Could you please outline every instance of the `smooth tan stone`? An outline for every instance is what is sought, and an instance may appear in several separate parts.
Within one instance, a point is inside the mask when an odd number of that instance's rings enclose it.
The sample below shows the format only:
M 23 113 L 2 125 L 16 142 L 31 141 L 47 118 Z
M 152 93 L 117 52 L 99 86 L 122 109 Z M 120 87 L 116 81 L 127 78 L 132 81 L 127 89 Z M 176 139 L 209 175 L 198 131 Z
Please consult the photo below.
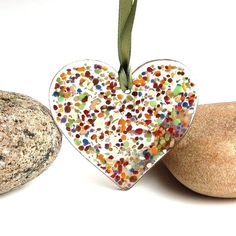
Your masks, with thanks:
M 54 122 L 48 109 L 40 103 L 27 96 L 8 92 L 0 91 L 0 194 L 7 192 L 20 186 L 33 179 L 43 172 L 55 159 L 60 149 L 61 143 L 61 134 Z
M 172 174 L 183 184 L 192 190 L 201 194 L 217 197 L 228 198 L 236 198 L 236 102 L 229 102 L 231 103 L 208 104 L 199 106 L 191 128 L 184 138 L 166 156 L 163 161 Z

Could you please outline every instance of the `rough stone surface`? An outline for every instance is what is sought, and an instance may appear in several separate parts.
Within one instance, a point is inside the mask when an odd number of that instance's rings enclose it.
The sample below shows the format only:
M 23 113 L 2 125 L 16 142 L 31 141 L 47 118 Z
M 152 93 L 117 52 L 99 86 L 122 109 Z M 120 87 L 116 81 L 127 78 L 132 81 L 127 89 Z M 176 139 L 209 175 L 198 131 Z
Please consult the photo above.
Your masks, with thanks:
M 29 97 L 19 94 L 8 92 L 0 91 L 0 194 L 7 192 L 22 185 L 36 177 L 44 171 L 55 159 L 60 149 L 61 143 L 61 135 L 50 114 L 50 111 L 43 105 Z
M 230 103 L 208 104 L 199 106 L 192 125 L 188 133 L 174 149 L 170 151 L 164 159 L 164 163 L 174 176 L 183 184 L 194 191 L 205 195 L 226 198 L 236 198 L 236 102 L 232 102 Z

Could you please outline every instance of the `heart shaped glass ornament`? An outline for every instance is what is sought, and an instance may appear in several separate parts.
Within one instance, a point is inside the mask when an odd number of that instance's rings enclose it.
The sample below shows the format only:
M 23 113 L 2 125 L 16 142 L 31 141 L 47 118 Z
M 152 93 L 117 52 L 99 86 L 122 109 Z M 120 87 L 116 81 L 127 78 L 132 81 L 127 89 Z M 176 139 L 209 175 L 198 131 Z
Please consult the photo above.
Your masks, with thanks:
M 192 121 L 197 105 L 197 97 L 194 86 L 190 79 L 189 71 L 183 64 L 172 60 L 157 60 L 148 62 L 137 68 L 133 73 L 133 86 L 130 93 L 125 93 L 120 89 L 117 71 L 107 64 L 100 61 L 90 60 L 84 60 L 75 62 L 64 67 L 55 76 L 51 84 L 49 97 L 52 114 L 60 129 L 75 148 L 88 160 L 97 167 L 122 189 L 129 189 L 159 160 L 180 140 L 187 131 Z

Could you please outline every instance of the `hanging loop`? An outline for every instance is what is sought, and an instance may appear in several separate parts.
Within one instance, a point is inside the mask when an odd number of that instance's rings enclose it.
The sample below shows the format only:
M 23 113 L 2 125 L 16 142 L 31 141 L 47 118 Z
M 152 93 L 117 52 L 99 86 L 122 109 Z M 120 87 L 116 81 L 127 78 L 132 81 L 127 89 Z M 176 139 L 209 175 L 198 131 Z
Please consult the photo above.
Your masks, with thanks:
M 118 52 L 120 64 L 120 67 L 118 73 L 118 77 L 121 89 L 125 92 L 127 90 L 131 90 L 133 82 L 132 81 L 132 75 L 130 66 L 131 48 L 131 38 L 133 26 L 135 15 L 137 4 L 137 0 L 119 0 L 119 12 L 118 33 Z

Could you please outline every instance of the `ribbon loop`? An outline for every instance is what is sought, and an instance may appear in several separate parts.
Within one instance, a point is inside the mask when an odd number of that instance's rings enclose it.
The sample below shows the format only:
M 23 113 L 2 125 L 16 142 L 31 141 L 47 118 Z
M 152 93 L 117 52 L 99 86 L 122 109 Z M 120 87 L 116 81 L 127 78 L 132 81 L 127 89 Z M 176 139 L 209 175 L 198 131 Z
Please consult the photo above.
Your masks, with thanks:
M 132 86 L 132 75 L 130 67 L 131 47 L 131 38 L 133 26 L 135 15 L 137 4 L 137 0 L 120 0 L 119 3 L 119 12 L 118 33 L 118 52 L 120 64 L 120 67 L 118 73 L 120 86 L 122 90 L 122 91 L 131 90 Z

